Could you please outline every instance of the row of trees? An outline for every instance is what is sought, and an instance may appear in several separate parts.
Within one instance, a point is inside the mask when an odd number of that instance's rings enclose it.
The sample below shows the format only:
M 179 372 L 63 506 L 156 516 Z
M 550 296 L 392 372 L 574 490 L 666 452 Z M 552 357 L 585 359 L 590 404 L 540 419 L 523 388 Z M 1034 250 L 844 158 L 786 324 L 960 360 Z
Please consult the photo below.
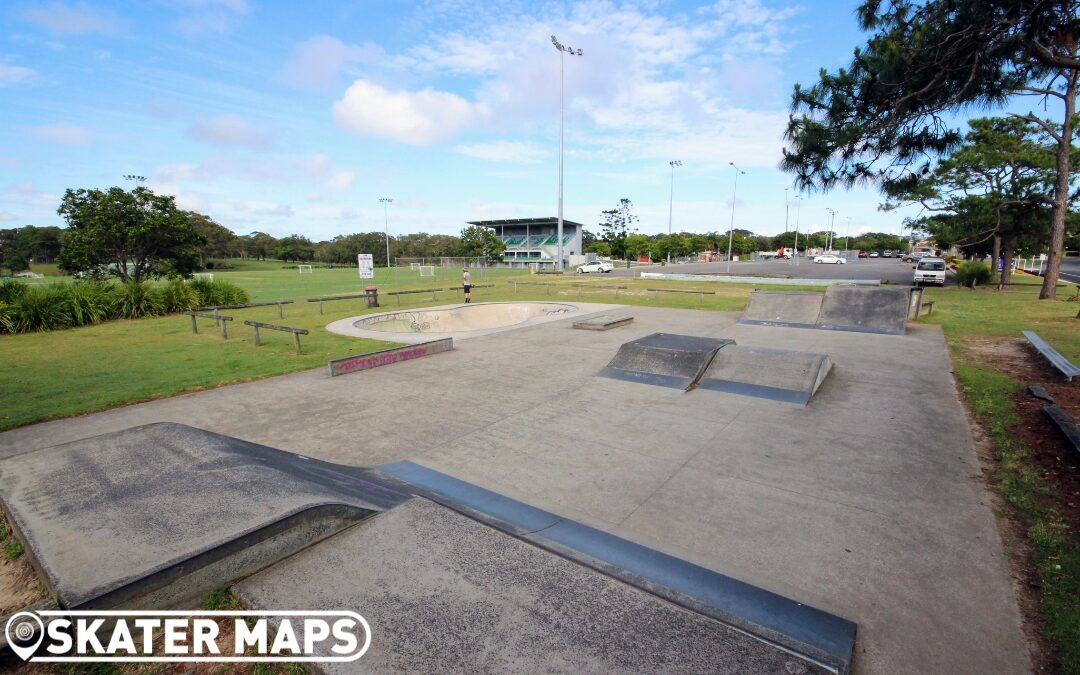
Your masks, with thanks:
M 644 235 L 636 232 L 634 225 L 639 219 L 633 212 L 632 201 L 624 197 L 615 208 L 602 212 L 604 219 L 599 224 L 600 236 L 586 230 L 583 237 L 584 251 L 622 259 L 682 257 L 705 251 L 728 251 L 729 232 L 714 231 L 703 234 L 683 232 L 668 234 Z M 782 247 L 805 249 L 823 249 L 830 239 L 836 242 L 843 241 L 845 246 L 853 250 L 907 250 L 907 241 L 902 237 L 885 233 L 868 233 L 849 239 L 834 232 L 822 231 L 810 233 L 789 231 L 775 236 L 760 235 L 744 229 L 736 229 L 731 232 L 731 249 L 733 254 L 743 256 L 762 251 L 775 251 Z
M 157 195 L 141 185 L 130 191 L 120 188 L 67 190 L 57 212 L 67 221 L 68 228 L 26 226 L 22 228 L 0 230 L 0 268 L 16 273 L 29 269 L 31 264 L 56 262 L 63 271 L 91 278 L 115 277 L 126 282 L 158 277 L 188 276 L 195 270 L 213 267 L 213 260 L 233 257 L 292 261 L 355 264 L 359 253 L 371 253 L 377 265 L 386 265 L 386 235 L 380 231 L 336 236 L 333 240 L 317 242 L 297 233 L 279 239 L 262 232 L 239 236 L 207 215 L 178 209 L 172 196 Z M 390 239 L 392 257 L 432 258 L 455 256 L 483 256 L 497 261 L 505 247 L 490 229 L 473 226 L 463 229 L 461 236 L 410 234 Z

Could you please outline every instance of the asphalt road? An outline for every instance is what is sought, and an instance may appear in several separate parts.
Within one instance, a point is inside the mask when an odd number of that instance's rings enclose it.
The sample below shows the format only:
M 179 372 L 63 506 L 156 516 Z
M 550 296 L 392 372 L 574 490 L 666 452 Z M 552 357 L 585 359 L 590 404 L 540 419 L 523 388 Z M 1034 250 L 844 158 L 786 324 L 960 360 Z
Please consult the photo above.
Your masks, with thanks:
M 1080 257 L 1067 257 L 1062 259 L 1060 279 L 1075 283 L 1080 283 Z
M 877 279 L 899 285 L 911 285 L 913 278 L 913 265 L 896 258 L 875 258 L 850 261 L 846 264 L 815 264 L 806 259 L 800 259 L 797 264 L 790 260 L 770 260 L 759 262 L 731 262 L 730 275 L 824 279 Z M 728 265 L 724 262 L 694 263 L 664 266 L 656 265 L 634 267 L 628 270 L 615 268 L 611 276 L 638 277 L 642 271 L 678 274 L 728 274 Z M 1074 272 L 1080 275 L 1080 265 Z M 946 283 L 952 283 L 951 277 Z

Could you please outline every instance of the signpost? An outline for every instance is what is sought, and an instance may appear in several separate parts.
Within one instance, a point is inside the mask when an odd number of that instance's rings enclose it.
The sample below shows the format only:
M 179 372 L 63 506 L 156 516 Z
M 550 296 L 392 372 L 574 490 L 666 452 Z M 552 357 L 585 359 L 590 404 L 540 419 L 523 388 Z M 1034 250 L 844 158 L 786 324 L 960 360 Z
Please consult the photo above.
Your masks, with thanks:
M 372 254 L 358 254 L 358 261 L 359 277 L 362 279 L 369 279 L 374 278 L 374 266 Z

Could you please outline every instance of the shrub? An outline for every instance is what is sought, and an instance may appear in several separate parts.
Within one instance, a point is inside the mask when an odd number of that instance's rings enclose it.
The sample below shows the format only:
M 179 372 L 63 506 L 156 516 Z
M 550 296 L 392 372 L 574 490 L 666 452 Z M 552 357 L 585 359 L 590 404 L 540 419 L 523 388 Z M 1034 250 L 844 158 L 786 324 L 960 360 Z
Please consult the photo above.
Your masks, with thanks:
M 196 289 L 181 279 L 172 279 L 160 290 L 164 313 L 177 313 L 192 310 L 201 305 L 199 294 Z
M 7 303 L 12 303 L 21 295 L 26 291 L 27 287 L 24 283 L 13 280 L 0 281 L 0 302 Z
M 0 333 L 14 333 L 13 324 L 14 309 L 7 303 L 0 301 Z
M 93 280 L 86 280 L 60 286 L 67 292 L 71 317 L 71 326 L 77 326 L 100 323 L 115 317 L 115 297 L 109 284 Z
M 45 331 L 72 327 L 71 303 L 67 289 L 61 285 L 28 287 L 11 305 L 14 311 L 10 321 L 12 332 Z
M 249 299 L 247 292 L 230 282 L 221 280 L 212 280 L 200 278 L 187 283 L 199 294 L 199 306 L 211 306 L 237 304 L 247 303 Z
M 130 319 L 149 317 L 163 313 L 163 304 L 160 292 L 147 282 L 127 282 L 114 287 L 115 308 L 118 317 Z
M 974 287 L 976 285 L 988 283 L 991 278 L 991 269 L 989 265 L 985 263 L 976 261 L 967 261 L 960 264 L 957 270 L 956 277 L 958 285 Z

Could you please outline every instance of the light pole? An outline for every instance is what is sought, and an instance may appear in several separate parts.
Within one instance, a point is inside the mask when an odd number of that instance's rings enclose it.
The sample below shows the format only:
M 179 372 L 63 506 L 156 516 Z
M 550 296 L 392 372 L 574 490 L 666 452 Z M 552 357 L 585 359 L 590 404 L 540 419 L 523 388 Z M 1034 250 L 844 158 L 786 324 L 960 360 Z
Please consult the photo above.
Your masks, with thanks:
M 133 182 L 137 186 L 143 183 L 147 180 L 144 176 L 140 175 L 130 174 L 126 174 L 122 176 L 125 180 Z
M 847 227 L 845 239 L 845 252 L 849 251 L 848 245 L 849 243 L 851 224 L 851 216 L 846 218 L 847 223 Z
M 683 163 L 679 160 L 668 161 L 671 168 L 671 184 L 669 206 L 669 237 L 668 246 L 667 263 L 670 264 L 671 258 L 670 250 L 671 246 L 672 223 L 673 209 L 674 170 L 677 166 L 681 167 Z
M 798 256 L 798 236 L 800 227 L 801 215 L 801 204 L 803 199 L 799 194 L 794 197 L 800 201 L 798 203 L 795 236 L 795 245 L 794 260 L 796 265 L 799 265 Z
M 730 273 L 730 265 L 732 253 L 732 241 L 735 207 L 735 203 L 737 192 L 737 188 L 738 176 L 741 174 L 745 175 L 745 171 L 740 170 L 732 161 L 728 163 L 735 171 L 735 178 L 733 192 L 731 218 L 729 226 L 729 242 L 727 258 L 726 273 Z
M 826 207 L 826 211 L 830 213 L 829 230 L 827 233 L 826 248 L 826 253 L 831 252 L 832 244 L 832 236 L 833 224 L 837 211 L 829 207 Z
M 552 34 L 551 41 L 560 54 L 560 124 L 559 147 L 559 175 L 558 196 L 557 255 L 556 271 L 563 272 L 563 166 L 564 144 L 564 53 L 577 56 L 582 56 L 584 52 L 580 49 L 574 49 L 559 42 L 556 37 Z
M 386 247 L 387 267 L 391 267 L 390 248 L 390 241 L 388 231 L 388 204 L 393 202 L 392 198 L 387 198 L 379 198 L 379 200 L 384 206 L 384 228 L 386 240 Z

